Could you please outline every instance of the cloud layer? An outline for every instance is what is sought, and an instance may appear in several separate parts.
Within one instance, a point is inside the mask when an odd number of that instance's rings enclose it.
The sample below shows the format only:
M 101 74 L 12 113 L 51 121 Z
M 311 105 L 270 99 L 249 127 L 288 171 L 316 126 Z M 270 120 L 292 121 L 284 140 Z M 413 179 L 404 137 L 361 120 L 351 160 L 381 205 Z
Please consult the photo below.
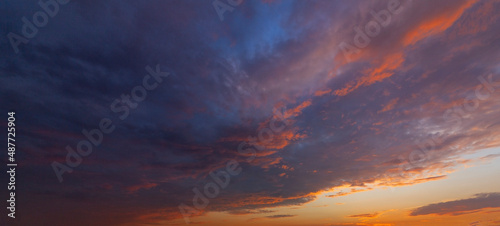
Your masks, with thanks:
M 262 208 L 298 205 L 310 202 L 321 192 L 341 187 L 394 186 L 410 185 L 443 178 L 457 166 L 466 163 L 459 155 L 485 148 L 499 146 L 500 42 L 499 3 L 494 1 L 443 1 L 421 4 L 410 1 L 400 1 L 401 13 L 392 15 L 389 23 L 347 62 L 339 45 L 342 41 L 355 46 L 356 27 L 363 27 L 375 18 L 369 13 L 388 9 L 388 1 L 246 1 L 225 15 L 224 21 L 220 21 L 210 1 L 73 1 L 60 7 L 58 14 L 16 53 L 6 37 L 9 32 L 22 33 L 22 16 L 29 17 L 41 9 L 35 2 L 9 0 L 1 5 L 0 34 L 1 113 L 14 109 L 18 117 L 20 177 L 20 185 L 24 190 L 17 203 L 26 210 L 19 213 L 23 224 L 71 225 L 153 223 L 182 218 L 178 205 L 182 203 L 192 204 L 193 188 L 201 188 L 212 180 L 209 173 L 224 168 L 229 160 L 236 160 L 243 170 L 199 214 L 224 211 L 235 214 L 258 213 Z M 51 167 L 53 161 L 65 162 L 68 144 L 73 147 L 85 137 L 81 130 L 98 128 L 101 118 L 110 118 L 117 127 L 73 172 L 64 174 L 64 183 L 59 183 Z M 158 65 L 171 75 L 122 121 L 110 108 L 112 102 L 142 83 L 146 66 Z M 248 155 L 238 153 L 238 144 L 258 136 L 275 117 L 274 108 L 283 110 L 290 124 L 266 143 L 255 143 L 266 148 L 257 151 L 253 162 L 247 162 Z M 474 210 L 497 198 L 497 194 L 483 194 L 470 199 L 432 205 L 414 210 L 412 215 Z M 461 210 L 456 206 L 462 202 L 473 208 Z M 276 213 L 267 218 L 292 217 Z M 5 131 L 6 122 L 0 122 L 1 131 Z

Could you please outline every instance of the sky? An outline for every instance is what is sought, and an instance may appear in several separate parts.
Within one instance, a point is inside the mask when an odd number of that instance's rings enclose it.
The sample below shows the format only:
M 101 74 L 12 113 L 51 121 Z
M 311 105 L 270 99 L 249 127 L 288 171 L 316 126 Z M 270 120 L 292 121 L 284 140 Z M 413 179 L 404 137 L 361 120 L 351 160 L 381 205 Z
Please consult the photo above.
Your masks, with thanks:
M 0 120 L 0 136 L 7 137 L 8 112 L 15 111 L 16 145 L 16 218 L 7 217 L 8 209 L 2 208 L 1 225 L 212 225 L 403 226 L 421 225 L 500 226 L 500 63 L 500 0 L 444 0 L 440 1 L 384 0 L 371 1 L 213 0 L 140 1 L 122 0 L 41 0 L 4 0 L 0 4 L 0 111 L 4 118 Z M 1 196 L 7 200 L 9 175 L 3 172 Z M 6 150 L 2 157 L 5 166 L 9 162 Z

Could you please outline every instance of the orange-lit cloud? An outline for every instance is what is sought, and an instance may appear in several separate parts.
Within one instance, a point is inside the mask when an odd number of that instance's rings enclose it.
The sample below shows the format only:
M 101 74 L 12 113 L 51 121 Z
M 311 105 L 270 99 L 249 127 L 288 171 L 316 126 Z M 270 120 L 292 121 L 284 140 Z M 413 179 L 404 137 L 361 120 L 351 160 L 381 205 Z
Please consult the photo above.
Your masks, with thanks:
M 439 33 L 444 31 L 454 24 L 457 19 L 470 7 L 478 1 L 476 0 L 469 0 L 463 2 L 459 7 L 452 11 L 439 15 L 436 17 L 432 17 L 428 19 L 423 21 L 407 33 L 403 39 L 403 42 L 405 46 L 414 44 L 423 39 L 430 36 L 435 35 Z
M 339 96 L 344 96 L 363 86 L 368 86 L 381 81 L 393 75 L 395 70 L 404 62 L 404 57 L 401 52 L 397 52 L 389 55 L 385 57 L 378 67 L 374 69 L 368 69 L 363 72 L 368 75 L 362 77 L 358 80 L 349 82 L 344 88 L 336 90 L 332 93 Z
M 368 214 L 359 214 L 347 216 L 347 217 L 354 218 L 375 218 L 379 216 L 381 214 L 379 213 L 370 213 Z
M 395 98 L 393 99 L 388 103 L 385 105 L 383 109 L 378 112 L 380 113 L 392 110 L 393 108 L 394 110 L 394 108 L 397 103 L 399 99 L 400 98 Z

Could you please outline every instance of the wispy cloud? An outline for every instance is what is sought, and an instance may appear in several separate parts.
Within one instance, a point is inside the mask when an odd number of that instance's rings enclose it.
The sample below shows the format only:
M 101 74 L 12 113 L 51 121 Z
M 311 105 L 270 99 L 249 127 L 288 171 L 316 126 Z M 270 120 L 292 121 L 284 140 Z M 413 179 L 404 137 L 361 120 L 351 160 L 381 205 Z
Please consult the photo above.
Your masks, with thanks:
M 500 207 L 500 193 L 483 193 L 474 195 L 472 198 L 450 201 L 431 204 L 417 208 L 411 211 L 410 216 L 415 216 L 432 214 L 441 215 L 459 215 L 472 213 L 480 211 L 487 208 L 493 208 Z

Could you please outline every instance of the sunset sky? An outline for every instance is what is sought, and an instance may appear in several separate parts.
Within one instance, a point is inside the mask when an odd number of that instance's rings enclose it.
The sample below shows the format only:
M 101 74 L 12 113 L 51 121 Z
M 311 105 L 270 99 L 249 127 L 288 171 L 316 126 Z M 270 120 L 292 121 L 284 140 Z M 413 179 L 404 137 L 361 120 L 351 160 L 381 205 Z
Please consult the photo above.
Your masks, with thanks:
M 124 225 L 193 225 L 374 226 L 500 226 L 500 1 L 494 0 L 379 0 L 375 1 L 209 0 L 164 1 L 100 0 L 41 0 L 52 3 L 46 25 L 38 26 L 35 15 L 45 9 L 37 1 L 5 0 L 0 3 L 0 127 L 0 136 L 7 137 L 7 112 L 16 111 L 16 219 L 10 219 L 4 206 L 0 225 Z M 101 129 L 102 141 L 95 145 L 85 132 L 99 130 L 107 119 L 115 129 L 108 133 Z M 8 173 L 0 175 L 2 199 L 8 199 Z M 26 21 L 38 30 L 32 37 L 26 37 Z M 89 155 L 82 154 L 82 140 L 93 147 Z M 71 166 L 68 161 L 72 152 L 82 161 Z M 13 42 L 13 34 L 25 41 Z

